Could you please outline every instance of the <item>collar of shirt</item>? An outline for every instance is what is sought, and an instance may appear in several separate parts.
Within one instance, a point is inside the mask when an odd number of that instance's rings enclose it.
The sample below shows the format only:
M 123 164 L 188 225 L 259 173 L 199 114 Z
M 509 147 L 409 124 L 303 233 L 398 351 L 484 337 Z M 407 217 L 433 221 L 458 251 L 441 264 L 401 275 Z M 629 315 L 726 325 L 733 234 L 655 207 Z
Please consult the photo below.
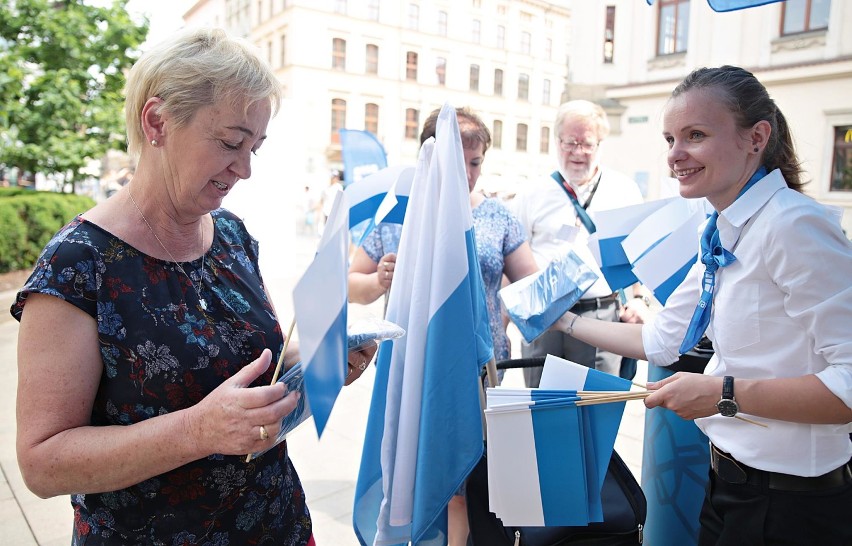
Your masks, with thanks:
M 759 181 L 744 194 L 727 208 L 722 211 L 719 216 L 720 224 L 720 237 L 723 247 L 732 252 L 738 241 L 741 232 L 744 226 L 762 207 L 766 205 L 775 193 L 787 187 L 786 183 L 779 169 L 775 169 Z

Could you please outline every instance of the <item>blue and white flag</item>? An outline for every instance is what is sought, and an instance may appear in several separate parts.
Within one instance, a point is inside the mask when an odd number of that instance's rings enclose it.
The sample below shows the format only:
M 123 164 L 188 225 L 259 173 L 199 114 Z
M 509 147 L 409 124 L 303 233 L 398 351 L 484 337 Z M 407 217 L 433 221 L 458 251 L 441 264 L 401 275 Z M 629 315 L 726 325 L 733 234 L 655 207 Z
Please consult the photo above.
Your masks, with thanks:
M 415 168 L 411 166 L 391 166 L 368 176 L 356 183 L 348 185 L 344 191 L 347 195 L 350 206 L 349 217 L 349 229 L 365 224 L 361 240 L 377 225 L 382 222 L 402 224 L 404 219 L 414 174 Z
M 726 12 L 756 7 L 785 0 L 708 0 L 708 3 L 713 10 L 717 12 Z M 654 0 L 646 0 L 648 5 L 653 5 Z
M 568 392 L 545 393 L 532 389 L 528 403 L 500 403 L 507 401 L 502 397 L 492 395 L 500 389 L 488 389 L 488 407 L 485 411 L 487 421 L 489 493 L 489 508 L 508 526 L 586 526 L 590 521 L 588 494 L 590 488 L 585 441 L 585 408 L 576 407 L 577 397 Z M 597 488 L 597 498 L 600 505 L 600 487 Z
M 337 192 L 327 224 L 314 259 L 293 290 L 294 309 L 299 334 L 300 348 L 304 371 L 304 382 L 309 405 L 315 420 L 318 435 L 321 436 L 335 401 L 344 384 L 347 367 L 347 282 L 348 260 L 348 208 L 344 192 Z
M 341 153 L 344 166 L 344 186 L 358 182 L 365 177 L 382 169 L 387 166 L 386 152 L 383 146 L 371 132 L 365 130 L 339 129 L 341 148 Z
M 446 505 L 478 461 L 484 448 L 479 399 L 479 370 L 493 355 L 482 281 L 475 249 L 469 196 L 457 119 L 453 108 L 446 104 L 439 115 L 436 136 L 422 146 L 400 242 L 399 257 L 388 304 L 387 319 L 407 330 L 403 338 L 383 343 L 378 358 L 376 376 L 354 503 L 353 526 L 361 544 L 385 546 L 406 544 L 436 546 L 446 544 Z
M 626 379 L 590 368 L 552 355 L 547 355 L 541 377 L 540 387 L 548 389 L 568 389 L 582 391 L 629 391 L 632 383 Z M 623 414 L 625 402 L 594 405 L 584 407 L 589 417 L 591 441 L 596 459 L 595 466 L 597 474 L 597 492 L 602 488 L 605 476 Z M 602 513 L 598 513 L 595 505 L 592 516 L 602 517 Z M 602 521 L 602 519 L 593 519 L 590 521 Z

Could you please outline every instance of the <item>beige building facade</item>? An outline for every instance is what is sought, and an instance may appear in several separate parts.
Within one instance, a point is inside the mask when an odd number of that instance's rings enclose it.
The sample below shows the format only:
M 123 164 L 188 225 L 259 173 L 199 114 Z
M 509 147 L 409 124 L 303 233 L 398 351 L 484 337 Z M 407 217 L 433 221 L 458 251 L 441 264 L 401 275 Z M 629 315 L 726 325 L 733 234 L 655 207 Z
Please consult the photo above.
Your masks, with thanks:
M 670 193 L 665 143 L 661 135 L 661 114 L 668 96 L 679 80 L 694 68 L 705 66 L 737 65 L 752 71 L 765 85 L 790 124 L 809 184 L 804 191 L 819 201 L 843 209 L 843 228 L 852 237 L 852 2 L 844 0 L 791 0 L 728 13 L 713 13 L 706 0 L 655 0 L 653 7 L 637 0 L 610 0 L 599 2 L 572 2 L 573 30 L 570 95 L 602 101 L 617 118 L 618 131 L 605 144 L 606 163 L 636 178 L 645 188 L 648 199 Z
M 492 148 L 488 151 L 481 182 L 494 190 L 549 171 L 554 164 L 552 123 L 566 83 L 570 12 L 564 3 L 528 0 L 200 0 L 184 16 L 187 26 L 216 24 L 251 40 L 268 59 L 282 82 L 286 98 L 283 113 L 270 127 L 287 135 L 274 141 L 286 148 L 287 169 L 321 185 L 329 169 L 341 167 L 338 128 L 370 130 L 384 144 L 390 165 L 415 163 L 422 124 L 430 112 L 447 102 L 457 107 L 466 106 L 477 112 L 492 131 Z

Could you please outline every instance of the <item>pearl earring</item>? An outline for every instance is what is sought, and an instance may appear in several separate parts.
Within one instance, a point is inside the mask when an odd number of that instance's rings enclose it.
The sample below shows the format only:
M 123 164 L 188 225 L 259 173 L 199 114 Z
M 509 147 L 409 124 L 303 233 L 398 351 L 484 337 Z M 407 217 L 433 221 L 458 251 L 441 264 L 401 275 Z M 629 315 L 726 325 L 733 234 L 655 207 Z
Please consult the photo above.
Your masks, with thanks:
M 150 142 L 152 146 L 156 147 L 158 145 L 158 141 L 156 139 L 152 139 Z

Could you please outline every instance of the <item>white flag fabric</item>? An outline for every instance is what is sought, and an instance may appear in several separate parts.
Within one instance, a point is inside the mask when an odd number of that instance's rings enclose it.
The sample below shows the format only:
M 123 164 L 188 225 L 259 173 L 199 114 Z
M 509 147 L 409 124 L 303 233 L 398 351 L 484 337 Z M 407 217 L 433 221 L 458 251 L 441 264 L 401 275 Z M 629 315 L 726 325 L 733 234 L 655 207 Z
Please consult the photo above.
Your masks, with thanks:
M 493 356 L 482 282 L 475 249 L 467 183 L 455 110 L 446 104 L 439 115 L 436 138 L 423 144 L 416 170 L 400 244 L 395 274 L 388 304 L 387 319 L 407 330 L 403 338 L 383 343 L 378 356 L 376 376 L 355 497 L 352 523 L 361 544 L 385 546 L 407 544 L 437 546 L 446 544 L 446 505 L 479 460 L 484 449 L 478 392 L 480 368 Z
M 348 235 L 348 208 L 345 192 L 337 192 L 327 224 L 314 259 L 293 290 L 294 309 L 299 334 L 300 350 L 303 364 L 305 388 L 309 406 L 314 417 L 318 435 L 321 436 L 335 401 L 344 384 L 347 367 L 347 309 Z

